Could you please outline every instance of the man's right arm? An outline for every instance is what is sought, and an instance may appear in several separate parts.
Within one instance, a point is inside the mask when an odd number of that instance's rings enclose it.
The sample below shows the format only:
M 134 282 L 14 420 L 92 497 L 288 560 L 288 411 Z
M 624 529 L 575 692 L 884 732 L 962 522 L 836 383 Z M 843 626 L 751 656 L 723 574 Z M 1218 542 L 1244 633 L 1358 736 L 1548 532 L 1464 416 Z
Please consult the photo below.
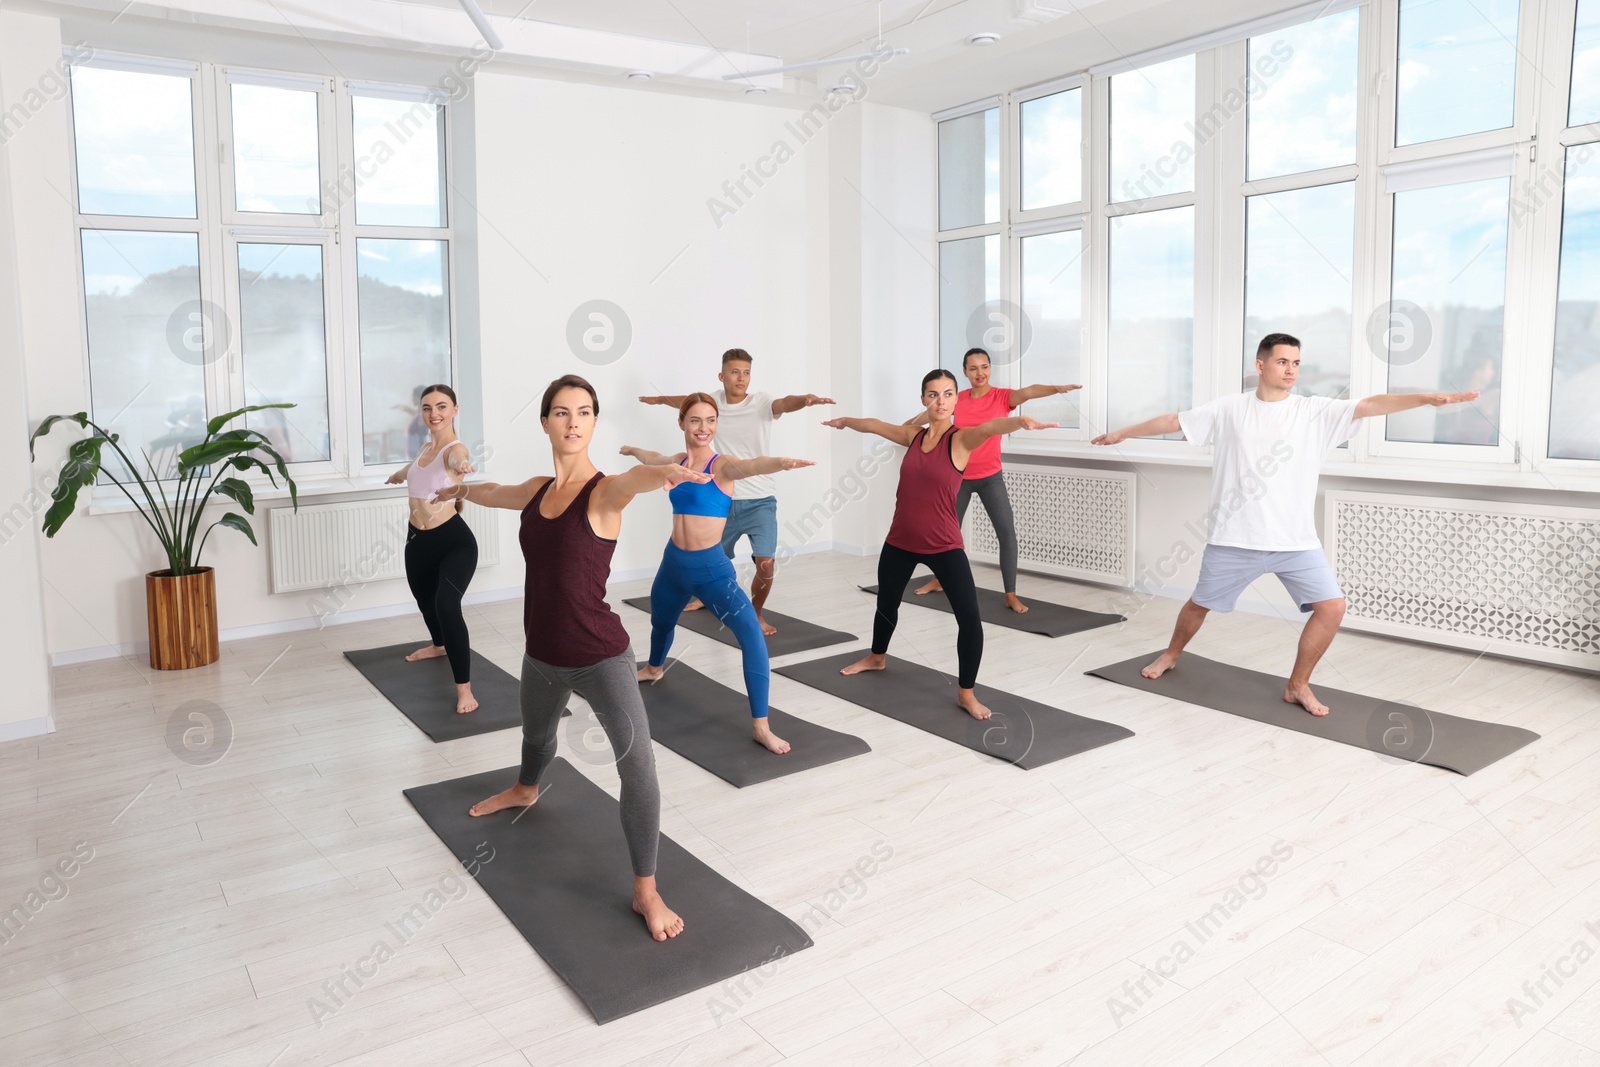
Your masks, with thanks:
M 658 395 L 656 396 L 642 396 L 638 398 L 640 402 L 649 405 L 658 405 L 676 408 L 681 407 L 687 395 Z

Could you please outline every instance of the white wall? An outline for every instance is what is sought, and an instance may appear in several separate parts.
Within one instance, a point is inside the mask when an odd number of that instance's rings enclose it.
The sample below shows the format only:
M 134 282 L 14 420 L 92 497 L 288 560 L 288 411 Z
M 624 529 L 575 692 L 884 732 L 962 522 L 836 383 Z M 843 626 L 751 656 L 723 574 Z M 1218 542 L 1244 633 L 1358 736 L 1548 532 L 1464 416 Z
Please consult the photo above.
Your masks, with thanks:
M 44 619 L 38 550 L 29 498 L 33 478 L 26 452 L 27 420 L 8 419 L 0 446 L 0 510 L 5 513 L 0 549 L 0 588 L 6 592 L 6 609 L 0 617 L 0 644 L 7 699 L 0 703 L 0 742 L 50 731 L 50 682 L 45 651 Z M 0 394 L 14 398 L 26 396 L 19 304 L 18 262 L 13 224 L 15 198 L 11 178 L 11 148 L 23 138 L 48 136 L 34 127 L 38 116 L 33 114 L 0 151 Z M 38 77 L 60 58 L 60 41 L 52 21 L 0 10 L 0 115 L 14 106 L 60 109 L 61 105 L 38 92 Z

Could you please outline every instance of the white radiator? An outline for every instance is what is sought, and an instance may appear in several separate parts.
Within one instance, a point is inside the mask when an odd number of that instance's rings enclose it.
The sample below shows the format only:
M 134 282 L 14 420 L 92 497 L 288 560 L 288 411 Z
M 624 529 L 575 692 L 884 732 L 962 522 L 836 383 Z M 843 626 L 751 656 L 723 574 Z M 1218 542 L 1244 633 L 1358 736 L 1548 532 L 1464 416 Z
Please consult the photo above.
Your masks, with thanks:
M 1126 587 L 1133 586 L 1136 482 L 1134 473 L 1062 466 L 1052 466 L 1007 462 L 1003 473 L 1011 501 L 1018 542 L 1019 568 Z M 970 557 L 983 562 L 998 563 L 998 541 L 979 498 L 973 497 L 964 524 L 964 536 Z
M 1345 624 L 1351 628 L 1567 666 L 1600 669 L 1600 510 L 1455 499 L 1328 491 L 1325 495 L 1326 546 L 1348 602 Z
M 409 511 L 406 496 L 372 500 L 304 505 L 297 510 L 283 506 L 268 511 L 273 594 L 321 589 L 404 577 L 404 550 Z M 493 510 L 469 505 L 462 512 L 478 543 L 480 568 L 499 563 L 498 517 Z

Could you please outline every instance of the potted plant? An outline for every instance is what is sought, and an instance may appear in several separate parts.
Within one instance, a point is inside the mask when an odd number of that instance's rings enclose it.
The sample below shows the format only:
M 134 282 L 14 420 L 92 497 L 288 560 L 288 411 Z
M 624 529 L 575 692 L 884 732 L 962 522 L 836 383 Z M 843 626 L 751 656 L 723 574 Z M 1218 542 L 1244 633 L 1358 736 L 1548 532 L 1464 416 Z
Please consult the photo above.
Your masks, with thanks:
M 247 429 L 223 430 L 229 422 L 249 412 L 294 406 L 291 402 L 249 406 L 210 419 L 203 440 L 177 453 L 172 470 L 159 471 L 147 452 L 141 450 L 149 475 L 148 482 L 118 443 L 120 437 L 91 421 L 86 412 L 47 417 L 29 439 L 31 459 L 35 441 L 60 421 L 74 422 L 93 433 L 72 443 L 43 522 L 43 533 L 52 538 L 74 511 L 80 491 L 95 484 L 102 473 L 123 491 L 158 537 L 169 566 L 146 574 L 147 610 L 151 666 L 162 670 L 183 669 L 213 663 L 219 655 L 213 568 L 199 566 L 199 558 L 211 530 L 219 525 L 241 531 L 255 544 L 259 543 L 246 516 L 255 514 L 251 484 L 228 473 L 260 469 L 275 488 L 278 484 L 273 471 L 282 476 L 297 510 L 297 488 L 281 456 L 263 434 Z M 234 500 L 246 515 L 231 511 L 201 529 L 203 512 L 213 493 Z M 140 496 L 102 464 L 102 448 L 109 444 L 140 491 Z M 162 480 L 164 472 L 174 484 L 171 498 Z

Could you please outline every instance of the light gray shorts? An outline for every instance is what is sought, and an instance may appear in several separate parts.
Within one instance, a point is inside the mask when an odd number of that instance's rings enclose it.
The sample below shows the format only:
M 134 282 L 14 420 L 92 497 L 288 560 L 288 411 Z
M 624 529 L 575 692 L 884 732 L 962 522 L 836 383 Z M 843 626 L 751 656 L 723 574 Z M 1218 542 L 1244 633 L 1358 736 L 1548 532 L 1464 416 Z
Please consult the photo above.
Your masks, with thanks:
M 1191 599 L 1201 607 L 1224 613 L 1233 610 L 1239 596 L 1255 580 L 1265 574 L 1275 574 L 1303 612 L 1309 612 L 1316 602 L 1345 597 L 1326 557 L 1320 549 L 1293 551 L 1271 551 L 1208 544 L 1204 549 L 1199 580 Z

